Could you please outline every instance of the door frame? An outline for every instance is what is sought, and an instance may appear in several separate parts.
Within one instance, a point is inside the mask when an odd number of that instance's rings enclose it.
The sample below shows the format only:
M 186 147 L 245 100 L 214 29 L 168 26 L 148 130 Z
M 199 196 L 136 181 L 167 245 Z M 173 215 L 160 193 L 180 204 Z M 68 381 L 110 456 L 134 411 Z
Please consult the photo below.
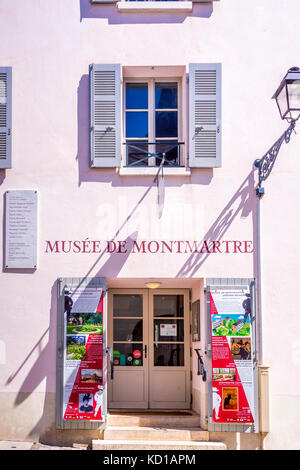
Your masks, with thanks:
M 159 288 L 154 290 L 149 289 L 149 333 L 148 337 L 149 347 L 149 372 L 149 409 L 191 409 L 191 378 L 190 373 L 191 369 L 190 352 L 190 314 L 189 289 L 176 289 L 172 288 L 160 289 Z M 153 357 L 154 359 L 154 332 L 153 330 L 154 318 L 158 320 L 162 317 L 154 317 L 154 299 L 154 295 L 173 295 L 184 295 L 184 342 L 184 366 L 154 366 Z M 179 373 L 183 371 L 184 367 L 185 381 L 185 401 L 178 402 L 165 400 L 156 401 L 154 398 L 155 390 L 151 390 L 155 379 L 163 378 L 166 373 L 169 372 Z M 172 316 L 168 319 L 172 320 Z M 152 377 L 152 382 L 150 379 Z
M 108 408 L 115 409 L 141 409 L 145 410 L 158 409 L 191 409 L 191 366 L 190 349 L 191 345 L 190 324 L 190 289 L 186 288 L 179 289 L 175 288 L 162 288 L 153 290 L 145 288 L 113 288 L 108 290 L 108 317 L 107 340 L 108 346 L 113 348 L 113 294 L 139 294 L 143 295 L 143 366 L 134 369 L 140 372 L 143 367 L 144 379 L 144 386 L 143 401 L 137 402 L 113 401 L 113 383 L 111 379 L 110 373 L 108 373 Z M 184 295 L 184 340 L 185 396 L 185 403 L 181 402 L 173 402 L 161 401 L 154 403 L 151 397 L 150 389 L 151 385 L 151 378 L 156 371 L 156 375 L 164 373 L 169 370 L 173 371 L 181 369 L 181 367 L 172 366 L 164 366 L 162 367 L 151 365 L 151 360 L 153 360 L 154 351 L 153 320 L 154 316 L 153 307 L 153 299 L 154 295 L 162 295 L 173 294 Z M 123 371 L 132 371 L 132 366 L 121 366 Z M 146 343 L 147 347 L 147 357 L 145 357 L 144 347 Z
M 113 398 L 113 387 L 115 383 L 111 378 L 111 374 L 108 372 L 108 407 L 115 409 L 121 408 L 126 409 L 131 409 L 135 408 L 140 409 L 147 409 L 149 401 L 148 368 L 148 353 L 146 359 L 144 351 L 145 339 L 148 332 L 148 289 L 137 289 L 129 288 L 131 289 L 124 288 L 116 289 L 108 289 L 108 320 L 107 339 L 109 347 L 113 347 L 113 294 L 138 294 L 143 295 L 143 365 L 135 368 L 134 369 L 137 373 L 144 375 L 144 384 L 142 398 L 140 401 L 119 401 Z M 133 370 L 133 366 L 120 366 L 121 372 L 132 372 Z M 115 370 L 114 375 L 116 374 L 117 370 Z

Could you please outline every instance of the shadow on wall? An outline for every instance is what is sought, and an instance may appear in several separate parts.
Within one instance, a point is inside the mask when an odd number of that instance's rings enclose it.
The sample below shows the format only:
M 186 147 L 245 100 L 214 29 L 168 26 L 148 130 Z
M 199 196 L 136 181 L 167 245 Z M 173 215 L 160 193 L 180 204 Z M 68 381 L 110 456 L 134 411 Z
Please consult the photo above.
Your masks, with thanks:
M 188 16 L 204 18 L 210 18 L 213 12 L 213 2 L 209 0 L 205 3 L 198 4 L 194 2 L 193 9 L 191 13 L 136 13 L 121 13 L 118 11 L 116 3 L 108 4 L 91 4 L 89 0 L 80 0 L 80 22 L 89 18 L 93 19 L 97 18 L 102 19 L 107 19 L 109 24 L 148 24 L 171 23 L 182 23 Z
M 12 383 L 30 359 L 32 355 L 38 353 L 38 357 L 21 385 L 14 403 L 15 409 L 24 402 L 44 380 L 46 381 L 45 388 L 46 393 L 43 405 L 43 410 L 41 418 L 35 425 L 27 436 L 28 439 L 38 439 L 40 442 L 51 443 L 67 442 L 68 438 L 72 439 L 70 432 L 61 430 L 56 430 L 56 402 L 55 393 L 53 393 L 54 383 L 54 377 L 56 377 L 56 347 L 57 325 L 57 280 L 52 287 L 51 292 L 50 326 L 44 333 L 38 342 L 31 350 L 17 370 L 12 373 L 6 381 L 6 385 Z M 123 254 L 112 253 L 106 262 L 99 268 L 97 272 L 93 272 L 93 277 L 107 276 L 108 272 L 112 277 L 117 277 L 131 252 L 135 240 L 137 240 L 138 233 L 135 232 L 126 239 L 127 252 Z M 139 206 L 144 200 L 151 189 L 153 185 L 150 185 L 116 232 L 111 241 L 115 240 L 118 235 L 133 215 Z M 83 278 L 84 281 L 100 263 L 104 253 L 103 251 Z M 79 441 L 89 438 L 87 437 L 88 431 L 78 436 Z M 43 342 L 49 333 L 49 337 L 46 346 L 42 346 Z
M 7 380 L 6 385 L 11 384 L 25 366 L 26 368 L 33 355 L 38 354 L 38 357 L 27 374 L 25 379 L 20 387 L 14 403 L 15 408 L 21 405 L 42 382 L 45 381 L 45 399 L 43 405 L 43 412 L 41 417 L 26 438 L 39 439 L 55 422 L 55 406 L 53 406 L 53 398 L 55 401 L 55 393 L 47 393 L 53 391 L 55 376 L 56 378 L 56 349 L 57 307 L 57 282 L 55 282 L 51 290 L 50 325 L 43 334 L 39 340 L 31 350 L 16 371 L 13 372 Z M 37 409 L 40 405 L 39 400 L 37 402 Z M 45 341 L 48 341 L 44 347 Z
M 1 186 L 5 179 L 6 175 L 6 170 L 4 169 L 0 169 L 0 186 Z
M 16 371 L 13 372 L 6 381 L 6 385 L 11 384 L 26 365 L 33 355 L 38 354 L 37 358 L 27 375 L 19 390 L 14 403 L 15 409 L 19 406 L 45 381 L 45 393 L 43 405 L 43 409 L 41 417 L 28 434 L 26 438 L 50 444 L 53 443 L 65 443 L 71 438 L 70 444 L 72 444 L 72 438 L 71 431 L 68 439 L 68 431 L 56 430 L 56 394 L 52 392 L 55 387 L 56 367 L 57 320 L 57 280 L 53 285 L 51 291 L 50 326 L 43 334 L 39 340 L 31 350 Z M 94 276 L 101 277 L 108 272 L 114 277 L 117 277 L 129 255 L 134 242 L 137 238 L 137 232 L 127 238 L 126 243 L 129 248 L 127 253 L 121 254 L 113 253 Z M 88 437 L 86 432 L 77 438 L 83 441 Z M 37 400 L 37 409 L 41 403 Z M 45 340 L 47 343 L 44 347 Z
M 56 430 L 55 421 L 56 400 L 53 392 L 56 373 L 56 342 L 57 320 L 57 280 L 51 288 L 50 326 L 44 333 L 39 341 L 31 350 L 17 370 L 11 374 L 7 381 L 8 385 L 17 377 L 33 354 L 40 354 L 31 368 L 20 388 L 14 404 L 15 408 L 22 404 L 35 389 L 45 380 L 45 389 L 46 393 L 43 405 L 43 412 L 41 418 L 34 426 L 28 435 L 27 439 L 38 439 L 42 442 L 51 443 L 65 442 L 72 438 L 71 431 Z M 247 217 L 253 212 L 253 231 L 255 226 L 254 219 L 255 196 L 254 185 L 254 171 L 252 171 L 242 183 L 234 195 L 227 204 L 203 238 L 208 242 L 215 240 L 221 240 L 224 235 L 237 217 Z M 127 253 L 121 254 L 112 253 L 105 263 L 101 267 L 97 267 L 101 262 L 104 253 L 101 253 L 83 278 L 94 277 L 117 277 L 128 259 L 134 242 L 139 234 L 135 232 L 127 238 L 126 243 L 128 248 Z M 208 258 L 209 253 L 197 253 L 190 256 L 179 271 L 176 277 L 192 277 Z M 150 185 L 116 232 L 112 240 L 116 239 L 118 235 L 144 200 L 151 189 L 152 185 Z M 78 434 L 78 441 L 88 439 L 89 430 Z M 49 333 L 49 338 L 45 347 L 41 346 Z
M 216 220 L 203 237 L 200 246 L 205 240 L 209 246 L 212 241 L 221 241 L 227 231 L 237 217 L 246 218 L 252 212 L 253 240 L 253 245 L 256 246 L 256 227 L 254 211 L 256 198 L 254 188 L 254 170 L 252 170 L 240 186 L 228 203 L 220 213 Z M 186 277 L 194 277 L 211 253 L 192 253 L 176 275 L 177 278 Z M 255 256 L 254 257 L 254 273 L 256 273 Z
M 78 166 L 78 184 L 80 187 L 83 182 L 89 182 L 110 183 L 114 186 L 119 187 L 125 186 L 134 187 L 142 186 L 151 189 L 152 186 L 157 187 L 153 183 L 155 178 L 152 176 L 134 177 L 136 176 L 120 176 L 115 168 L 91 168 L 89 165 L 89 151 L 90 147 L 89 138 L 89 75 L 85 74 L 80 79 L 77 91 L 77 153 L 76 158 Z M 187 184 L 209 185 L 213 177 L 213 168 L 204 168 L 202 169 L 193 169 L 191 177 L 178 177 L 174 176 L 165 178 L 164 183 L 165 187 L 178 187 Z

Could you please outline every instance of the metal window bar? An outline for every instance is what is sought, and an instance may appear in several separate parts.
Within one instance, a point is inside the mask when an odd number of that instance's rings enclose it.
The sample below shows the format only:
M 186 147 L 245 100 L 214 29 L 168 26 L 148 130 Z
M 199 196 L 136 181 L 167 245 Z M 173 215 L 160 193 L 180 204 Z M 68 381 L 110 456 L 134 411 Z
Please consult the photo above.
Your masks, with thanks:
M 148 162 L 148 158 L 154 158 L 160 161 L 160 163 L 164 160 L 163 164 L 170 166 L 177 167 L 181 166 L 180 163 L 180 146 L 184 144 L 184 142 L 176 142 L 172 143 L 164 141 L 149 142 L 133 141 L 128 141 L 123 143 L 123 145 L 126 145 L 126 154 L 127 166 L 131 167 L 136 165 L 140 166 L 141 162 Z M 143 158 L 140 158 L 133 162 L 129 163 L 128 160 L 128 149 L 130 148 L 136 150 L 141 153 L 147 155 Z M 150 151 L 138 146 L 138 144 L 143 146 L 156 145 L 168 145 L 167 147 L 157 152 L 150 152 Z M 174 149 L 174 148 L 178 148 L 178 152 L 176 161 L 170 160 L 166 156 L 167 152 Z M 145 164 L 145 166 L 152 166 L 157 167 L 160 165 L 151 165 Z

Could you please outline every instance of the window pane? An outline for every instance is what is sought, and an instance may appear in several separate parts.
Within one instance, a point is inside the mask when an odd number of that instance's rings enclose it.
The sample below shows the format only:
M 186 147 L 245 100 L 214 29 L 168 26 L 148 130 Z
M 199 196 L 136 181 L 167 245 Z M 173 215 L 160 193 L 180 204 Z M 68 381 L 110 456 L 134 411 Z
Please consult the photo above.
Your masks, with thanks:
M 114 319 L 113 324 L 113 335 L 114 341 L 143 341 L 143 320 L 127 319 Z
M 144 138 L 148 137 L 148 112 L 126 112 L 126 138 Z
M 169 295 L 154 295 L 154 317 L 184 317 L 184 295 L 179 295 L 171 294 Z
M 286 91 L 287 91 L 285 85 L 280 92 L 277 98 L 278 105 L 280 109 L 282 116 L 287 112 L 288 108 L 287 96 Z
M 155 115 L 156 129 L 156 137 L 177 137 L 178 133 L 178 115 L 177 111 L 156 111 Z
M 143 313 L 143 301 L 141 295 L 121 294 L 114 294 L 113 299 L 113 316 L 116 317 L 122 316 L 133 317 L 142 317 Z
M 155 83 L 155 109 L 177 109 L 178 105 L 177 96 L 177 83 Z
M 154 320 L 154 336 L 153 340 L 156 342 L 160 341 L 169 342 L 184 341 L 184 319 L 180 320 Z
M 292 83 L 287 83 L 287 87 L 289 100 L 289 104 L 291 109 L 299 109 L 300 107 L 300 80 L 293 80 Z
M 118 343 L 113 343 L 113 361 L 115 366 L 143 366 L 143 344 L 132 344 L 126 343 L 122 344 Z
M 164 165 L 165 166 L 170 166 L 179 165 L 180 163 L 180 146 L 176 145 L 177 141 L 166 141 L 163 143 L 156 144 L 156 152 L 159 152 L 159 156 L 161 157 L 156 159 L 156 165 L 159 166 L 161 162 L 162 153 L 165 152 L 166 154 L 166 159 Z
M 148 109 L 148 87 L 147 83 L 126 83 L 126 109 Z
M 184 366 L 184 345 L 182 344 L 170 345 L 172 344 L 154 344 L 154 366 Z
M 148 166 L 148 159 L 149 155 L 141 150 L 149 151 L 148 150 L 148 143 L 143 143 L 143 141 L 139 141 L 135 142 L 128 141 L 127 144 L 127 165 L 131 165 L 134 164 L 134 166 Z

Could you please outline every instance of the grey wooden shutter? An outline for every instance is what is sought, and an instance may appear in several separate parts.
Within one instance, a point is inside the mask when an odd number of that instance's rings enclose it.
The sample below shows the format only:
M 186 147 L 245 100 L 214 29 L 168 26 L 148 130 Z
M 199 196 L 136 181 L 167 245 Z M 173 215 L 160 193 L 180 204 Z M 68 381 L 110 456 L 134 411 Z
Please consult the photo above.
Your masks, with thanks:
M 189 167 L 221 167 L 221 64 L 213 64 L 189 64 Z
M 90 66 L 90 165 L 93 167 L 119 167 L 121 164 L 121 68 L 120 64 L 94 64 Z
M 11 127 L 12 105 L 12 71 L 11 67 L 0 67 L 0 169 L 11 168 Z

